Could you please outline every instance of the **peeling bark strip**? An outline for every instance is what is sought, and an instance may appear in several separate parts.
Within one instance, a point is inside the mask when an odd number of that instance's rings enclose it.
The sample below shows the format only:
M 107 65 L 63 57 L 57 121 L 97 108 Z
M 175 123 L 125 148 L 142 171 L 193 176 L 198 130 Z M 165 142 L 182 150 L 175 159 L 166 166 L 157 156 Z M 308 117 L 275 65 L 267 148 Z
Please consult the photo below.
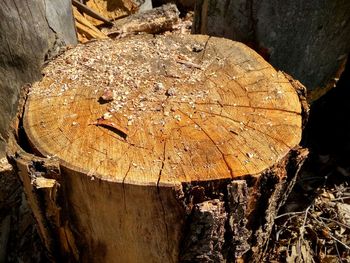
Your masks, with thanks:
M 14 132 L 27 149 L 41 156 L 55 156 L 60 173 L 53 176 L 47 168 L 50 160 L 27 154 L 15 147 L 9 148 L 9 155 L 13 160 L 25 185 L 26 192 L 47 248 L 55 257 L 82 262 L 203 262 L 231 262 L 244 259 L 257 260 L 264 251 L 258 244 L 266 244 L 276 214 L 298 171 L 299 163 L 290 161 L 300 153 L 295 150 L 301 138 L 303 116 L 300 96 L 282 72 L 278 72 L 257 54 L 243 44 L 224 39 L 199 35 L 167 36 L 141 35 L 115 40 L 95 41 L 69 50 L 48 64 L 43 71 L 44 77 L 41 81 L 33 84 L 26 102 L 22 121 L 18 121 L 18 128 L 22 133 Z M 102 117 L 115 130 L 90 125 Z M 101 103 L 100 97 L 108 88 L 111 98 Z M 27 156 L 26 162 L 21 162 L 20 156 Z
M 45 59 L 57 54 L 58 50 L 61 46 L 66 44 L 73 45 L 77 43 L 73 18 L 72 13 L 70 0 L 52 1 L 46 0 L 2 0 L 0 3 L 0 96 L 0 153 L 4 153 L 4 143 L 8 136 L 7 130 L 11 119 L 15 116 L 20 87 L 25 83 L 31 82 L 37 80 L 41 77 L 41 67 Z
M 53 262 L 60 260 L 67 262 L 67 260 L 73 259 L 78 261 L 79 257 L 66 215 L 62 211 L 62 205 L 59 200 L 62 193 L 59 182 L 61 179 L 59 164 L 56 160 L 41 158 L 25 152 L 18 146 L 12 134 L 10 138 L 8 146 L 8 156 L 12 164 L 22 181 L 25 194 L 37 223 L 37 226 L 43 242 L 47 250 L 48 258 Z
M 188 232 L 184 240 L 183 254 L 179 257 L 181 262 L 224 262 L 224 258 L 222 254 L 222 249 L 224 242 L 226 215 L 224 206 L 224 202 L 217 200 L 209 200 L 195 205 L 189 219 L 189 227 Z
M 279 208 L 284 204 L 294 184 L 300 169 L 308 154 L 308 150 L 301 148 L 295 148 L 279 162 L 269 169 L 263 172 L 259 178 L 249 177 L 239 180 L 208 183 L 204 182 L 185 188 L 187 194 L 191 197 L 185 202 L 191 212 L 186 223 L 185 236 L 182 242 L 180 262 L 236 262 L 240 261 L 249 262 L 260 262 L 264 255 L 266 246 Z M 221 231 L 216 231 L 218 225 L 223 226 L 223 239 L 220 239 L 220 244 L 213 246 L 213 240 L 217 240 L 217 233 Z M 210 199 L 213 193 L 221 198 L 201 202 L 196 204 L 196 200 Z M 211 201 L 215 204 L 220 203 L 224 208 L 218 217 L 218 207 L 211 205 Z M 207 236 L 211 234 L 215 236 L 211 239 Z M 208 227 L 212 223 L 212 228 Z
M 300 170 L 309 153 L 308 150 L 300 147 L 296 147 L 289 152 L 289 154 L 269 169 L 263 172 L 261 176 L 252 189 L 254 193 L 250 193 L 249 202 L 248 206 L 253 207 L 253 209 L 249 208 L 250 212 L 248 224 L 248 229 L 252 230 L 252 234 L 248 241 L 252 249 L 243 257 L 249 260 L 249 262 L 260 262 L 264 255 L 267 243 L 274 224 L 274 221 L 280 208 L 285 202 L 294 185 Z
M 234 259 L 239 259 L 250 249 L 250 245 L 248 241 L 251 235 L 251 231 L 247 230 L 248 216 L 248 212 L 247 210 L 249 194 L 247 184 L 245 180 L 239 180 L 233 181 L 227 186 L 227 198 L 229 214 L 228 222 L 230 230 L 230 234 L 232 234 L 232 248 L 230 252 L 234 254 Z

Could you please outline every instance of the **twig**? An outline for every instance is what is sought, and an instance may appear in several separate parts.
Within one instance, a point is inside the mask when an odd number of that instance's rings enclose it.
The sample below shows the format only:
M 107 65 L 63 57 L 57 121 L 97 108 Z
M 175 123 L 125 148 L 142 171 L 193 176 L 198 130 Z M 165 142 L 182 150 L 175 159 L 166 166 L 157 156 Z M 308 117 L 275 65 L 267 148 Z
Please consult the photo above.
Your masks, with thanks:
M 343 197 L 337 198 L 330 200 L 333 202 L 334 201 L 345 200 L 350 199 L 350 195 L 349 197 Z
M 286 216 L 291 215 L 295 216 L 294 215 L 304 214 L 305 212 L 306 211 L 302 211 L 298 212 L 290 212 L 279 215 L 274 218 L 276 219 Z
M 344 228 L 350 229 L 350 226 L 342 223 L 338 221 L 332 219 L 321 217 L 318 218 L 329 221 L 336 223 L 341 226 L 346 227 Z
M 190 68 L 194 68 L 201 69 L 203 68 L 201 66 L 190 61 L 187 61 L 180 59 L 175 60 L 179 63 L 184 65 Z
M 300 229 L 300 238 L 303 238 L 305 229 L 306 222 L 308 214 L 308 212 L 311 207 L 311 206 L 312 205 L 308 206 L 304 212 L 305 212 L 304 221 L 303 219 L 303 224 Z
M 341 263 L 343 262 L 340 255 L 337 244 L 335 241 L 335 246 L 338 258 L 339 258 L 340 262 Z
M 305 213 L 303 223 L 301 227 L 300 228 L 299 234 L 300 234 L 298 241 L 298 243 L 299 243 L 297 248 L 298 248 L 299 257 L 302 258 L 301 247 L 302 242 L 304 238 L 305 227 L 308 215 L 308 213 L 312 205 L 311 205 L 309 206 L 308 206 L 304 212 Z
M 331 234 L 329 234 L 330 237 L 336 241 L 341 244 L 346 248 L 349 250 L 350 250 L 350 247 L 335 237 Z
M 80 11 L 87 14 L 88 15 L 98 20 L 102 21 L 108 25 L 111 26 L 113 26 L 113 23 L 109 20 L 97 12 L 93 10 L 84 4 L 83 4 L 77 0 L 72 0 L 72 4 Z
M 293 215 L 286 220 L 283 225 L 282 225 L 280 230 L 276 232 L 276 241 L 280 240 L 279 239 L 279 236 L 282 231 L 284 231 L 284 228 L 285 230 L 287 224 L 289 223 L 292 218 L 293 220 L 293 218 L 298 216 L 298 214 L 294 214 L 296 215 Z M 288 214 L 290 214 L 289 212 Z
M 345 244 L 341 241 L 332 235 L 333 234 L 328 233 L 331 238 L 341 244 L 346 248 L 350 250 L 350 247 L 349 246 Z M 328 231 L 329 229 L 329 232 L 331 232 L 329 227 L 321 220 L 320 222 L 315 216 L 311 215 L 315 221 L 319 223 L 324 226 Z

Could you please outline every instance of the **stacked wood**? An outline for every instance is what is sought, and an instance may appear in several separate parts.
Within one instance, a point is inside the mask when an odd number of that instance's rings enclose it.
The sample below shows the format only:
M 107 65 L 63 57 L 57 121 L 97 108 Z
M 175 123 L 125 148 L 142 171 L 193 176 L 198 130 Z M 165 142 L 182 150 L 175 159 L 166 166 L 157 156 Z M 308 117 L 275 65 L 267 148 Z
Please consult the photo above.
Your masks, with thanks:
M 103 39 L 108 37 L 115 38 L 119 38 L 140 33 L 158 34 L 173 30 L 174 26 L 178 24 L 179 20 L 179 12 L 177 8 L 174 4 L 168 4 L 163 6 L 146 11 L 143 11 L 117 20 L 113 22 L 109 22 L 111 26 L 105 27 L 99 29 L 88 21 L 77 9 L 73 9 L 77 27 L 79 42 L 84 43 L 92 39 Z M 93 16 L 98 17 L 103 20 L 106 20 L 98 14 Z
M 86 262 L 221 262 L 245 259 L 258 260 L 263 253 L 276 214 L 291 188 L 307 153 L 299 147 L 305 110 L 301 102 L 303 88 L 297 81 L 292 84 L 282 72 L 278 72 L 253 50 L 238 42 L 200 35 L 166 36 L 139 35 L 114 41 L 110 40 L 96 41 L 71 49 L 47 65 L 43 72 L 44 78 L 30 88 L 23 115 L 14 126 L 14 134 L 8 148 L 8 154 L 20 176 L 47 249 L 56 260 Z M 18 129 L 24 130 L 28 148 L 26 153 L 17 142 L 23 138 Z
M 75 8 L 81 12 L 88 15 L 89 16 L 99 20 L 100 21 L 107 25 L 112 25 L 111 21 L 108 19 L 104 17 L 97 12 L 80 2 L 81 1 L 76 0 L 72 0 L 72 3 Z
M 92 10 L 100 14 L 104 17 L 111 21 L 136 13 L 140 11 L 144 11 L 152 9 L 152 1 L 150 0 L 92 0 L 88 0 L 83 3 Z M 86 19 L 91 23 L 96 26 L 103 24 L 105 22 L 98 19 L 86 13 Z
M 80 43 L 84 43 L 92 39 L 103 39 L 108 38 L 103 32 L 89 22 L 74 6 L 73 8 L 73 12 L 75 20 L 75 24 L 76 26 L 78 39 Z
M 299 2 L 295 1 L 283 1 L 273 0 L 253 1 L 249 0 L 233 1 L 197 0 L 193 32 L 198 33 L 224 37 L 234 40 L 243 42 L 251 46 L 266 58 L 271 64 L 280 69 L 287 72 L 302 82 L 307 87 L 310 101 L 316 99 L 333 87 L 344 69 L 345 63 L 350 50 L 350 2 L 346 0 L 327 1 L 317 0 Z

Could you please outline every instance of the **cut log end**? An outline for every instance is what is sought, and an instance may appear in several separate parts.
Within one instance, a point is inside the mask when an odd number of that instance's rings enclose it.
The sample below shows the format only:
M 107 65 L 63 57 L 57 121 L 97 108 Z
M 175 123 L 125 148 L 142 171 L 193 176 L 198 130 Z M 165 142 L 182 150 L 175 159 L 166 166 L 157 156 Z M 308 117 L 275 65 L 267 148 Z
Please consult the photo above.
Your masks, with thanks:
M 105 180 L 144 185 L 168 184 L 173 185 L 185 182 L 214 180 L 259 174 L 282 158 L 301 140 L 301 107 L 297 93 L 282 73 L 276 71 L 258 55 L 240 43 L 205 36 L 175 37 L 154 37 L 144 35 L 115 42 L 110 40 L 94 42 L 68 51 L 45 68 L 43 81 L 33 84 L 28 101 L 24 121 L 24 127 L 30 141 L 44 156 L 55 155 L 68 167 Z M 107 88 L 114 99 L 107 103 L 100 103 L 100 98 Z
M 50 159 L 29 155 L 20 150 L 13 139 L 9 146 L 9 154 L 22 179 L 47 250 L 63 261 L 71 259 L 84 262 L 126 262 L 198 262 L 204 259 L 215 261 L 241 259 L 249 250 L 257 252 L 257 245 L 266 241 L 275 215 L 294 179 L 305 156 L 297 148 L 301 137 L 304 108 L 294 87 L 282 72 L 278 72 L 252 50 L 242 44 L 228 40 L 199 35 L 187 36 L 160 36 L 141 35 L 116 41 L 104 40 L 76 46 L 45 66 L 43 79 L 31 86 L 23 117 L 23 126 L 30 145 L 39 154 Z M 52 167 L 53 158 L 57 167 Z

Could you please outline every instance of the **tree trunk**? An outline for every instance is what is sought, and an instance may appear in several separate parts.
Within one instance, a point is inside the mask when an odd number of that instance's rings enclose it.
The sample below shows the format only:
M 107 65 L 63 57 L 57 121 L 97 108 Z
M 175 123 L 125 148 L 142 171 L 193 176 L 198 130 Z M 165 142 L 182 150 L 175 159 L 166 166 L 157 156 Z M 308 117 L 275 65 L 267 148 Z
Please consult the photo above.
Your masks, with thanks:
M 289 1 L 267 0 L 260 1 L 246 0 L 215 1 L 210 0 L 197 0 L 193 30 L 194 33 L 225 37 L 234 40 L 243 42 L 251 46 L 266 58 L 274 66 L 292 75 L 303 83 L 308 89 L 309 98 L 314 100 L 334 86 L 335 82 L 339 77 L 344 68 L 347 57 L 350 51 L 350 1 L 346 0 L 326 1 L 319 0 L 305 1 Z
M 16 114 L 18 96 L 20 91 L 20 87 L 25 83 L 31 82 L 40 78 L 40 72 L 44 59 L 54 55 L 62 44 L 76 44 L 76 39 L 74 23 L 71 8 L 71 1 L 67 0 L 61 1 L 51 1 L 37 0 L 33 1 L 13 0 L 5 0 L 0 2 L 0 91 L 0 153 L 4 154 L 5 146 L 5 142 L 8 136 L 7 131 L 10 121 Z
M 303 98 L 303 87 L 282 72 L 278 72 L 261 57 L 243 44 L 228 40 L 205 36 L 159 36 L 142 35 L 117 41 L 107 40 L 94 42 L 71 49 L 47 65 L 43 72 L 45 78 L 31 86 L 23 116 L 18 121 L 19 129 L 24 129 L 25 135 L 15 131 L 8 153 L 22 179 L 42 236 L 48 249 L 54 257 L 64 261 L 97 262 L 231 262 L 244 257 L 258 259 L 262 254 L 275 216 L 294 182 L 299 169 L 307 153 L 298 146 L 301 138 L 303 120 L 307 111 Z M 26 137 L 28 154 L 22 150 L 15 139 Z

